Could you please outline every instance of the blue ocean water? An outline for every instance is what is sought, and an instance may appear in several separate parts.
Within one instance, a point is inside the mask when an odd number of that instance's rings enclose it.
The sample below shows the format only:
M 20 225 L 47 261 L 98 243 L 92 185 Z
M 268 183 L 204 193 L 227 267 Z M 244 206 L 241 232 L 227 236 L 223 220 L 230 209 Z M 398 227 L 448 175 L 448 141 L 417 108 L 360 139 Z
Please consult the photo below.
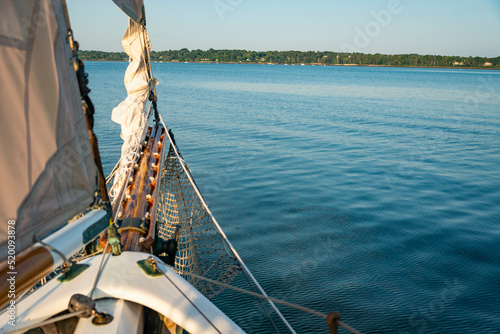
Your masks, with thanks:
M 338 311 L 345 322 L 364 333 L 500 333 L 500 72 L 475 70 L 215 64 L 154 63 L 153 70 L 160 83 L 158 90 L 160 111 L 167 125 L 173 129 L 178 144 L 216 218 L 246 263 L 269 295 L 323 312 Z M 110 171 L 120 154 L 119 126 L 110 121 L 111 110 L 126 96 L 123 81 L 126 62 L 87 62 L 92 98 L 96 107 L 96 128 L 106 172 Z M 271 333 L 272 327 L 258 311 L 258 301 L 227 291 L 214 301 L 249 333 Z M 327 333 L 328 329 L 322 319 L 279 306 L 298 333 Z

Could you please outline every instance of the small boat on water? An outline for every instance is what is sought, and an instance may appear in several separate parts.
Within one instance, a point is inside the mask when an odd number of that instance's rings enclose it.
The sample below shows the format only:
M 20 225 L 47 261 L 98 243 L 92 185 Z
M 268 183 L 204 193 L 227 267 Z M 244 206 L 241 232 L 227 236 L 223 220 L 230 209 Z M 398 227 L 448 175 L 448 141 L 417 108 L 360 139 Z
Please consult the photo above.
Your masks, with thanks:
M 74 38 L 64 0 L 45 0 L 35 1 L 1 0 L 0 24 L 0 100 L 2 116 L 2 161 L 0 166 L 4 179 L 1 206 L 0 256 L 1 296 L 0 333 L 244 333 L 242 329 L 209 300 L 227 289 L 240 272 L 257 291 L 251 294 L 267 301 L 291 333 L 295 332 L 253 276 L 214 218 L 177 146 L 172 131 L 167 128 L 158 112 L 156 86 L 149 56 L 151 45 L 146 29 L 145 10 L 141 0 L 113 0 L 130 18 L 122 43 L 130 61 L 124 78 L 128 97 L 113 110 L 112 119 L 121 125 L 122 155 L 111 174 L 106 178 L 102 169 L 98 144 L 94 131 L 94 107 L 89 95 L 88 81 L 83 62 L 78 59 L 78 44 Z M 332 312 L 326 318 L 332 332 L 343 322 Z

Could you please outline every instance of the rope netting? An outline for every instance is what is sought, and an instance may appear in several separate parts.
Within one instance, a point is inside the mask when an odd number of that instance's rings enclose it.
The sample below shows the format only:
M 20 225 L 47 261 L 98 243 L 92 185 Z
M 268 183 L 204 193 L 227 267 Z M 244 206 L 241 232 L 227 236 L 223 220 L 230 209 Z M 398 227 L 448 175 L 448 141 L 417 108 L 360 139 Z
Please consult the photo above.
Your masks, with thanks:
M 209 299 L 224 291 L 224 287 L 198 278 L 195 276 L 203 276 L 222 283 L 228 284 L 234 279 L 241 269 L 239 263 L 224 238 L 219 232 L 206 208 L 203 204 L 193 184 L 187 174 L 189 170 L 184 162 L 185 169 L 181 163 L 182 157 L 178 151 L 173 148 L 175 144 L 171 144 L 162 169 L 156 214 L 158 230 L 158 237 L 166 240 L 174 238 L 176 229 L 179 231 L 178 250 L 174 269 Z
M 191 173 L 188 178 L 189 169 L 178 149 L 169 137 L 170 142 L 169 151 L 164 161 L 160 176 L 155 217 L 157 221 L 157 237 L 166 240 L 173 239 L 177 228 L 179 232 L 178 243 L 178 248 L 174 269 L 209 299 L 221 293 L 225 288 L 197 278 L 188 274 L 190 273 L 228 284 L 234 279 L 242 268 L 226 240 L 214 223 L 213 218 L 202 201 Z M 109 187 L 117 176 L 116 171 L 121 168 L 119 161 L 106 180 Z M 125 192 L 121 190 L 111 194 L 110 198 L 114 202 L 120 203 Z M 127 188 L 127 183 L 122 185 L 122 189 Z M 131 170 L 132 163 L 125 171 Z

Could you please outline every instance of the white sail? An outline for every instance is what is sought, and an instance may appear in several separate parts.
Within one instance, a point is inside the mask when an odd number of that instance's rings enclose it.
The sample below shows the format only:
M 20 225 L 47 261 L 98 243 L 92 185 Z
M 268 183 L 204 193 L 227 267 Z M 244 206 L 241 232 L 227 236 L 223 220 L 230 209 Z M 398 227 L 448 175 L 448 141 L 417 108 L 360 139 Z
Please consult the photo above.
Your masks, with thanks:
M 97 171 L 93 157 L 77 79 L 71 60 L 71 52 L 67 39 L 68 29 L 61 1 L 56 0 L 30 1 L 0 0 L 0 110 L 1 114 L 0 131 L 0 174 L 2 178 L 2 191 L 0 197 L 0 261 L 7 258 L 8 220 L 16 220 L 15 234 L 17 253 L 30 246 L 34 236 L 41 238 L 63 225 L 70 218 L 92 204 L 97 186 Z
M 143 14 L 142 10 L 143 6 L 143 0 L 113 0 L 114 3 L 118 6 L 132 19 L 136 22 L 139 23 L 143 18 Z
M 127 98 L 114 108 L 112 114 L 112 120 L 121 125 L 121 136 L 124 141 L 122 148 L 122 155 L 111 192 L 113 198 L 120 190 L 128 168 L 131 162 L 135 161 L 142 141 L 143 141 L 147 127 L 147 117 L 146 104 L 148 100 L 150 92 L 158 82 L 151 77 L 148 66 L 147 59 L 151 46 L 148 34 L 144 26 L 129 18 L 129 24 L 126 32 L 122 40 L 123 48 L 130 58 L 130 62 L 125 74 L 124 83 L 127 90 Z

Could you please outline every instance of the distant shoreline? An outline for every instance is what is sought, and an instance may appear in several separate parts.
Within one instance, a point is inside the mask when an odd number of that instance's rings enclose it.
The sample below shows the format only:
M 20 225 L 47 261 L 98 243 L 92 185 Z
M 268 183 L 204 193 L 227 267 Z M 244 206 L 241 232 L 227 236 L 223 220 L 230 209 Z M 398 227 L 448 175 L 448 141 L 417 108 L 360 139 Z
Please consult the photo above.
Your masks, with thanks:
M 192 61 L 188 62 L 172 61 L 152 61 L 152 63 L 179 63 L 177 64 L 185 63 L 208 64 L 224 64 L 245 65 L 249 64 L 256 65 L 269 65 L 292 66 L 323 66 L 336 67 L 334 66 L 343 67 L 374 67 L 397 68 L 416 68 L 439 69 L 458 69 L 456 70 L 465 69 L 488 70 L 500 70 L 500 68 L 496 67 L 475 67 L 453 66 L 418 66 L 384 65 L 362 64 L 332 64 L 310 63 L 288 64 L 274 63 L 252 62 L 226 62 L 204 61 Z M 126 62 L 129 60 L 121 60 L 99 59 L 81 59 L 84 61 L 91 61 L 114 62 Z
M 220 50 L 211 49 L 207 50 L 198 50 L 179 49 L 181 50 L 151 51 L 150 58 L 152 62 L 207 63 L 246 64 L 264 64 L 326 66 L 352 66 L 416 68 L 451 68 L 474 69 L 500 69 L 500 56 L 495 58 L 479 57 L 470 57 L 408 54 L 389 55 L 381 54 L 347 53 L 328 51 L 262 51 L 230 50 L 226 49 Z M 79 51 L 79 55 L 82 60 L 113 61 L 125 61 L 129 59 L 125 52 Z
M 247 65 L 245 64 L 264 65 L 278 65 L 285 66 L 283 65 L 294 66 L 325 66 L 364 67 L 381 67 L 404 68 L 423 68 L 446 69 L 468 69 L 491 70 L 500 70 L 500 68 L 496 67 L 467 67 L 459 66 L 461 67 L 451 66 L 408 66 L 386 65 L 360 64 L 323 64 L 319 63 L 289 64 L 271 63 L 253 62 L 218 62 L 209 62 L 205 61 L 201 62 L 193 61 L 188 63 L 196 63 L 201 64 L 205 63 L 210 64 L 240 64 Z M 169 62 L 162 62 L 165 63 L 185 63 L 187 62 L 180 62 L 173 61 Z M 152 63 L 159 63 L 157 60 Z

